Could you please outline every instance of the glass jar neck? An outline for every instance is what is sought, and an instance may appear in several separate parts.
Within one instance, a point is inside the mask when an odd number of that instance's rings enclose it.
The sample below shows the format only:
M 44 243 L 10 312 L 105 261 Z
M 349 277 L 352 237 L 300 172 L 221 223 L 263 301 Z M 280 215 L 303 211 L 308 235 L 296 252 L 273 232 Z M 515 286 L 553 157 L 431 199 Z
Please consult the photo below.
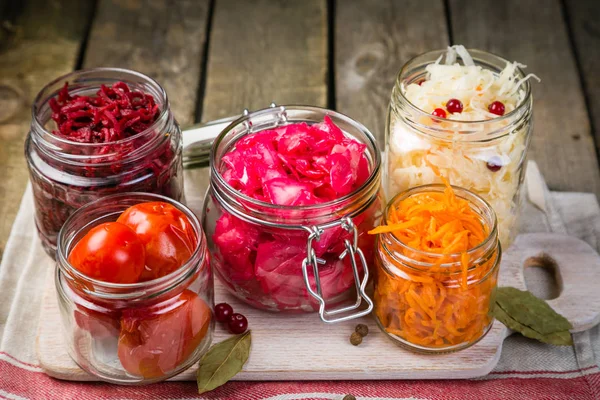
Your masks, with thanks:
M 29 140 L 41 158 L 50 165 L 64 165 L 72 167 L 87 167 L 100 168 L 112 165 L 117 161 L 120 165 L 133 164 L 154 151 L 167 141 L 170 134 L 179 134 L 170 109 L 166 92 L 156 81 L 135 71 L 113 68 L 96 68 L 74 72 L 63 76 L 45 86 L 36 97 L 32 109 L 32 120 Z M 54 134 L 54 125 L 50 100 L 55 99 L 68 82 L 69 94 L 83 96 L 96 96 L 102 85 L 109 86 L 117 82 L 124 82 L 133 90 L 139 91 L 153 96 L 160 111 L 157 120 L 147 129 L 131 137 L 113 142 L 99 143 L 79 143 Z
M 199 271 L 206 267 L 207 247 L 205 238 L 199 221 L 193 212 L 174 200 L 160 195 L 141 193 L 124 193 L 116 195 L 108 196 L 90 203 L 79 209 L 67 219 L 58 236 L 56 255 L 57 267 L 57 278 L 63 279 L 74 292 L 93 301 L 106 302 L 126 302 L 130 304 L 158 298 L 179 288 L 183 288 L 196 277 Z M 130 284 L 121 284 L 106 282 L 91 278 L 85 275 L 72 266 L 68 261 L 69 254 L 78 241 L 93 227 L 105 222 L 115 221 L 121 213 L 129 207 L 140 203 L 158 201 L 169 203 L 184 213 L 193 229 L 197 238 L 197 245 L 189 260 L 183 265 L 168 275 L 149 281 Z
M 447 52 L 446 50 L 438 50 L 419 55 L 405 64 L 398 74 L 391 96 L 390 107 L 390 116 L 402 120 L 411 128 L 421 133 L 441 141 L 473 143 L 486 142 L 500 138 L 522 128 L 531 118 L 533 100 L 529 81 L 523 81 L 522 88 L 524 95 L 523 99 L 514 110 L 500 117 L 477 121 L 458 121 L 438 117 L 422 110 L 408 100 L 405 95 L 405 90 L 408 85 L 418 83 L 427 78 L 427 66 L 443 59 Z M 469 53 L 472 57 L 475 65 L 490 70 L 497 75 L 505 68 L 509 61 L 493 54 L 478 50 L 470 49 Z M 525 78 L 525 74 L 520 68 L 516 68 L 514 77 L 517 81 Z
M 322 225 L 339 220 L 343 217 L 352 217 L 367 209 L 376 198 L 380 187 L 380 172 L 381 156 L 373 136 L 364 126 L 344 115 L 336 112 L 316 107 L 300 106 L 277 106 L 248 114 L 235 121 L 224 130 L 216 140 L 211 153 L 211 193 L 219 204 L 231 213 L 250 222 L 279 227 L 287 226 L 300 228 L 304 226 Z M 227 183 L 220 172 L 223 166 L 221 159 L 229 151 L 234 148 L 236 142 L 246 136 L 267 129 L 271 129 L 293 123 L 305 122 L 309 124 L 322 122 L 326 115 L 350 137 L 366 145 L 366 155 L 369 161 L 371 172 L 369 177 L 356 191 L 333 201 L 311 206 L 288 206 L 276 205 L 257 200 L 244 195 Z
M 402 270 L 423 274 L 433 273 L 446 275 L 450 277 L 460 275 L 463 271 L 462 261 L 463 253 L 444 254 L 428 252 L 412 248 L 398 239 L 393 233 L 384 233 L 379 235 L 380 251 L 382 259 L 389 261 L 384 265 L 391 274 L 399 274 L 399 270 L 394 265 L 402 266 Z M 469 270 L 476 269 L 480 266 L 485 265 L 491 260 L 494 265 L 499 264 L 500 254 L 500 244 L 498 240 L 498 230 L 496 216 L 490 205 L 480 197 L 464 189 L 452 186 L 452 188 L 457 198 L 467 200 L 471 208 L 478 216 L 483 226 L 487 228 L 488 234 L 482 243 L 466 252 L 469 262 Z M 391 207 L 395 206 L 400 202 L 412 196 L 422 193 L 443 193 L 445 185 L 434 184 L 417 187 L 406 191 L 395 196 L 386 208 L 382 221 L 383 226 L 388 223 L 387 217 Z

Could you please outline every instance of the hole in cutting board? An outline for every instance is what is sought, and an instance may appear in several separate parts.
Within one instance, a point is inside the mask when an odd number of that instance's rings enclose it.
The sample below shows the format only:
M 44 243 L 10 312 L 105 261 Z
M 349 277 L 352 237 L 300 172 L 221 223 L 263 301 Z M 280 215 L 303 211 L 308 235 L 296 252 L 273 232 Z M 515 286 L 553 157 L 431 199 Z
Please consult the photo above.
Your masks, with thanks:
M 539 255 L 527 258 L 524 263 L 524 274 L 526 286 L 528 290 L 538 297 L 546 300 L 550 300 L 556 298 L 560 295 L 561 289 L 557 279 L 557 263 L 552 257 L 543 253 Z

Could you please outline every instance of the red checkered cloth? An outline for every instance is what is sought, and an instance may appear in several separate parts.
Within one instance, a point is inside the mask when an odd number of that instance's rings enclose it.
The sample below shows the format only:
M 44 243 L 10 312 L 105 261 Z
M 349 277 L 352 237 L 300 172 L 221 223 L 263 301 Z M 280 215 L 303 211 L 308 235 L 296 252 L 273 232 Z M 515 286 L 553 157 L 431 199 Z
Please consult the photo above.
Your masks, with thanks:
M 46 272 L 40 268 L 48 263 L 36 234 L 32 213 L 33 209 L 31 191 L 29 187 L 24 197 L 0 266 L 0 399 L 137 399 L 141 398 L 162 399 L 282 399 L 341 399 L 348 393 L 360 399 L 600 399 L 600 328 L 596 327 L 588 331 L 574 334 L 574 347 L 558 347 L 542 344 L 514 334 L 505 341 L 500 362 L 490 375 L 476 380 L 415 381 L 306 381 L 284 382 L 230 382 L 208 394 L 198 396 L 195 382 L 168 382 L 141 387 L 119 386 L 101 383 L 78 383 L 56 380 L 45 375 L 38 363 L 35 351 L 36 336 Z M 530 232 L 551 231 L 568 234 L 583 239 L 596 249 L 600 249 L 600 210 L 594 195 L 578 193 L 550 193 L 545 190 L 546 213 L 530 204 L 525 205 L 522 218 L 524 231 Z M 188 204 L 196 211 L 200 210 L 202 188 L 192 188 L 189 183 L 204 180 L 195 174 L 202 174 L 201 169 L 186 172 Z M 542 275 L 528 275 L 530 290 L 543 297 L 546 286 Z

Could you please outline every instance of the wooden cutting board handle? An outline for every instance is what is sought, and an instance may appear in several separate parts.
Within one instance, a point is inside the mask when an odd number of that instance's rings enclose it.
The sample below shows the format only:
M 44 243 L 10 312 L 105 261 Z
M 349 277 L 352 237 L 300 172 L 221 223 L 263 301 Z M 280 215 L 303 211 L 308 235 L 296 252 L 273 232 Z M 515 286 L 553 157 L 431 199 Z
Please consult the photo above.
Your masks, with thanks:
M 549 264 L 554 271 L 560 292 L 558 297 L 548 301 L 552 308 L 569 320 L 573 326 L 572 332 L 580 332 L 591 328 L 600 322 L 600 255 L 584 241 L 570 236 L 552 233 L 519 234 L 512 246 L 502 256 L 500 279 L 499 286 L 511 286 L 524 290 L 526 286 L 524 270 L 532 260 L 539 260 L 543 264 Z

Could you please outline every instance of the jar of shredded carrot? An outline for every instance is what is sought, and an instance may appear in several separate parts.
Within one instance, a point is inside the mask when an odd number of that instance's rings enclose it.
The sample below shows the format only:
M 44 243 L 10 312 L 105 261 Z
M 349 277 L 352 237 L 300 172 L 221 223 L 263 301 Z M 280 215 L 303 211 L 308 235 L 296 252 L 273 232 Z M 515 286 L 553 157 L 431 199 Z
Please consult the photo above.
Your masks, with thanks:
M 375 317 L 381 329 L 400 344 L 415 352 L 432 353 L 450 352 L 465 348 L 479 341 L 490 330 L 493 320 L 490 310 L 493 305 L 501 254 L 495 213 L 487 202 L 477 195 L 462 188 L 451 186 L 446 181 L 444 185 L 427 185 L 414 188 L 398 194 L 387 206 L 381 226 L 369 232 L 378 235 L 374 289 Z

